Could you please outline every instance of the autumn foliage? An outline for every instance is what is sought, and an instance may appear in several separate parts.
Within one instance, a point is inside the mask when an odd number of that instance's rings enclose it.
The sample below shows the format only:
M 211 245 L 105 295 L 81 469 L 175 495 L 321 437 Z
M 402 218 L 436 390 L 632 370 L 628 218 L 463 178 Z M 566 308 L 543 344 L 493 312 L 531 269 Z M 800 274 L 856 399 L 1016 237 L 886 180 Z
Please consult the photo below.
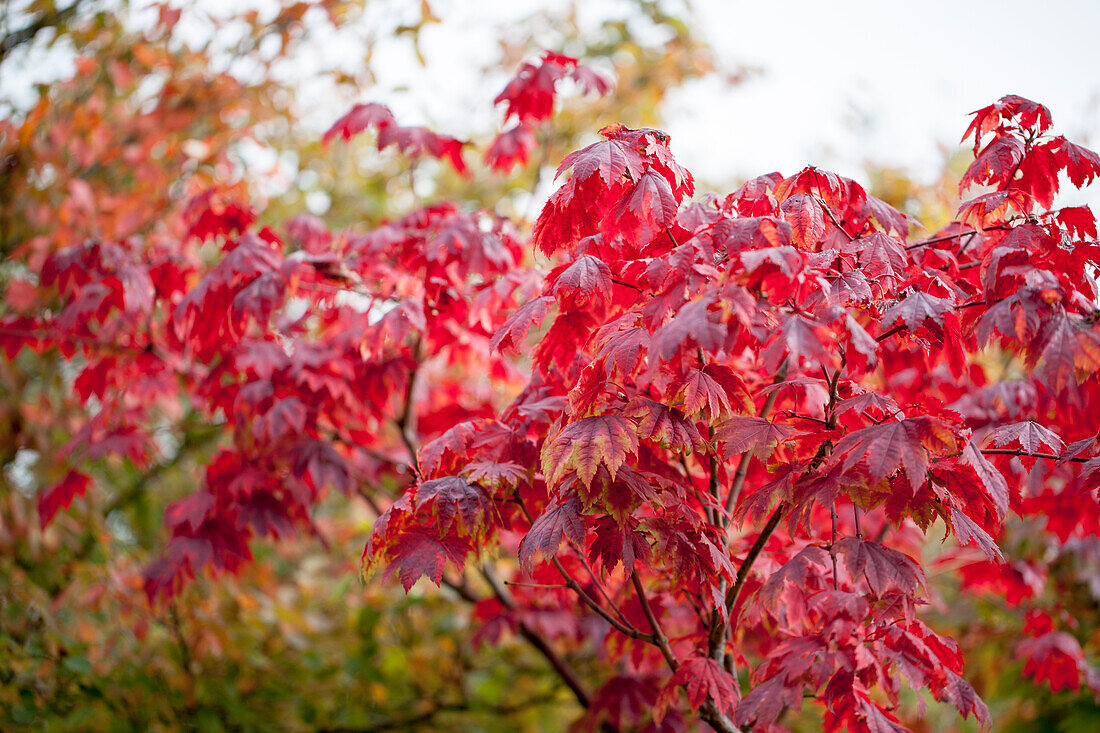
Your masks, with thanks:
M 961 179 L 958 218 L 934 234 L 851 179 L 813 167 L 758 176 L 729 194 L 699 193 L 664 132 L 608 124 L 595 142 L 560 161 L 557 187 L 532 225 L 440 200 L 371 229 L 335 231 L 308 214 L 262 228 L 248 202 L 212 187 L 192 197 L 174 236 L 119 236 L 20 250 L 29 274 L 8 286 L 0 342 L 9 361 L 23 350 L 64 355 L 88 417 L 62 455 L 66 476 L 37 497 L 42 527 L 95 486 L 87 466 L 112 455 L 146 467 L 158 459 L 157 429 L 190 406 L 222 441 L 193 492 L 166 510 L 164 553 L 143 575 L 150 604 L 163 603 L 198 574 L 234 573 L 251 560 L 255 543 L 315 531 L 311 512 L 328 491 L 360 496 L 379 511 L 362 555 L 364 571 L 397 578 L 407 591 L 423 576 L 473 604 L 479 643 L 515 633 L 538 648 L 586 710 L 580 729 L 653 730 L 782 730 L 787 712 L 817 707 L 825 730 L 907 731 L 904 699 L 915 688 L 988 728 L 991 714 L 968 677 L 959 643 L 924 614 L 941 599 L 928 577 L 930 555 L 967 591 L 1030 604 L 1024 632 L 1005 653 L 1024 660 L 1023 674 L 1053 689 L 1100 691 L 1100 680 L 1056 595 L 1044 595 L 1040 558 L 1073 551 L 1096 559 L 1100 532 L 1100 347 L 1095 216 L 1087 207 L 1053 208 L 1061 184 L 1083 187 L 1100 175 L 1100 157 L 1054 133 L 1049 109 L 1011 95 L 972 114 L 973 161 Z M 572 58 L 549 52 L 523 65 L 497 98 L 507 127 L 481 151 L 483 167 L 499 175 L 527 164 L 564 81 L 592 96 L 609 93 L 611 81 Z M 411 159 L 438 159 L 467 176 L 477 165 L 465 141 L 401 122 L 382 104 L 356 105 L 323 136 L 331 147 L 365 134 Z M 1005 555 L 1013 521 L 1031 521 L 1033 555 Z M 593 644 L 601 672 L 584 680 L 565 652 Z

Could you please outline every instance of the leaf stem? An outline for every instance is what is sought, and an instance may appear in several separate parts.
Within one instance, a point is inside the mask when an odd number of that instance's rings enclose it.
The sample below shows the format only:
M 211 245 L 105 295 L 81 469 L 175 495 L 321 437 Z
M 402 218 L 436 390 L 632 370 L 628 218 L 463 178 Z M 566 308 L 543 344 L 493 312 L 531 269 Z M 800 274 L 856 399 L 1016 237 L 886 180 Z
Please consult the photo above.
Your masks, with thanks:
M 566 582 L 566 586 L 574 591 L 585 604 L 618 631 L 629 637 L 654 643 L 656 643 L 656 638 L 650 634 L 646 634 L 631 626 L 627 626 L 616 619 L 584 590 L 580 585 L 568 572 L 555 556 L 552 561 L 559 573 Z

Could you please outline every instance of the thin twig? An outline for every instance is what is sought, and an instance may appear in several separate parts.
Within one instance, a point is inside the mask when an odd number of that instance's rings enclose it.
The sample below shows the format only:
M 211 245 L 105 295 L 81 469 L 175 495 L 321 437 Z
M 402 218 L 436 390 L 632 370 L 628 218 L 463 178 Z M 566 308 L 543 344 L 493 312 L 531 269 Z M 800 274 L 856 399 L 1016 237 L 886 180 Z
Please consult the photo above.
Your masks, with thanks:
M 909 250 L 935 243 L 956 239 L 960 239 L 960 248 L 962 245 L 961 238 L 966 237 L 970 238 L 982 232 L 992 230 L 1008 230 L 1012 228 L 1010 222 L 1017 220 L 1018 216 L 1001 224 L 983 227 L 981 231 L 973 229 L 948 235 L 943 235 L 922 240 L 906 245 L 905 249 Z
M 651 634 L 646 634 L 631 626 L 626 625 L 614 617 L 584 590 L 580 585 L 568 572 L 556 557 L 551 557 L 552 562 L 562 577 L 566 581 L 566 585 L 576 593 L 582 602 L 619 632 L 627 636 L 652 643 L 656 643 L 656 639 Z
M 566 584 L 550 584 L 528 583 L 514 581 L 508 580 L 503 581 L 506 586 L 510 586 L 543 589 L 568 589 L 571 587 Z
M 567 540 L 573 549 L 575 554 L 585 568 L 592 580 L 593 584 L 610 607 L 625 625 L 630 625 L 629 619 L 625 615 L 618 605 L 613 601 L 584 555 L 582 548 L 578 547 L 572 540 L 567 538 Z
M 747 451 L 741 456 L 736 473 L 725 502 L 726 520 L 728 526 L 728 518 L 732 513 L 742 491 L 747 477 L 748 467 L 752 456 L 751 451 Z M 777 389 L 769 393 L 759 413 L 759 417 L 764 418 L 768 417 L 775 403 L 779 390 Z M 780 366 L 773 378 L 773 386 L 782 382 L 787 378 L 789 357 Z
M 985 455 L 1003 455 L 1025 457 L 1038 458 L 1050 460 L 1062 460 L 1061 456 L 1051 453 L 1044 453 L 1028 452 L 1021 449 L 997 448 L 986 448 L 979 451 Z M 1094 459 L 1079 457 L 1073 457 L 1065 460 L 1069 462 L 1084 463 Z
M 544 656 L 574 694 L 580 704 L 587 709 L 591 703 L 591 694 L 572 668 L 549 644 L 545 638 L 523 620 L 519 620 L 517 626 L 521 635 Z M 480 566 L 481 573 L 500 602 L 510 611 L 514 611 L 516 607 L 514 599 L 503 584 L 497 579 L 491 567 L 487 563 Z
M 634 284 L 623 281 L 615 278 L 611 278 L 611 282 L 618 285 L 632 289 L 638 292 L 641 292 L 641 288 Z
M 848 232 L 838 220 L 828 205 L 823 202 L 821 202 L 825 211 L 834 224 L 848 237 L 849 241 L 853 241 L 857 238 Z
M 415 413 L 413 402 L 413 394 L 420 365 L 420 342 L 418 338 L 413 349 L 414 358 L 416 365 L 410 372 L 401 413 L 397 421 L 397 425 L 403 441 L 410 454 L 410 463 L 415 475 L 420 476 L 417 454 L 418 447 L 416 438 Z
M 668 665 L 673 671 L 677 670 L 679 665 L 669 645 L 668 639 L 660 625 L 653 611 L 644 588 L 636 570 L 631 573 L 631 580 L 645 616 L 651 628 L 655 643 L 661 652 Z
M 616 619 L 594 599 L 589 595 L 564 567 L 557 557 L 553 556 L 550 559 L 567 586 L 575 592 L 582 602 L 619 632 L 632 638 L 654 642 L 653 636 L 645 634 L 632 626 L 619 611 L 619 615 L 623 617 L 623 621 Z M 534 518 L 517 492 L 515 501 L 530 525 L 534 523 Z
M 831 541 L 828 550 L 832 564 L 834 590 L 839 590 L 838 561 L 836 549 L 837 537 L 837 523 L 838 517 L 835 506 L 835 500 L 830 504 L 831 526 Z

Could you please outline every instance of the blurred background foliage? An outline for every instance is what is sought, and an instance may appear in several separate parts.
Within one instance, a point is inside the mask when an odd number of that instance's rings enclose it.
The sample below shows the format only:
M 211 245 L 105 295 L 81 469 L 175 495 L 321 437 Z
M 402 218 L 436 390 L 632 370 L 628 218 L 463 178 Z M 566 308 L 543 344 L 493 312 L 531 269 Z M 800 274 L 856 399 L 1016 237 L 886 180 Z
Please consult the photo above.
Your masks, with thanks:
M 520 26 L 502 27 L 494 66 L 483 70 L 493 93 L 524 59 L 544 48 L 572 54 L 615 77 L 615 93 L 598 100 L 568 94 L 554 119 L 539 129 L 540 158 L 504 177 L 475 164 L 470 179 L 429 161 L 412 167 L 397 155 L 377 153 L 369 136 L 324 148 L 303 93 L 317 87 L 346 102 L 367 101 L 386 72 L 374 58 L 374 44 L 401 42 L 423 59 L 422 29 L 448 22 L 448 15 L 430 2 L 270 1 L 228 12 L 215 3 L 134 5 L 120 0 L 17 0 L 0 5 L 0 77 L 17 78 L 61 49 L 73 58 L 64 78 L 16 99 L 0 85 L 0 285 L 6 303 L 19 298 L 27 273 L 17 259 L 36 263 L 71 242 L 143 237 L 153 246 L 170 247 L 184 235 L 186 201 L 210 187 L 256 205 L 263 223 L 276 225 L 306 211 L 323 217 L 329 227 L 365 230 L 422 202 L 448 199 L 522 219 L 532 215 L 560 159 L 610 122 L 659 127 L 666 93 L 703 75 L 719 76 L 731 88 L 757 71 L 749 67 L 723 68 L 682 5 L 648 0 L 609 4 L 600 23 L 581 22 L 575 4 L 533 11 Z M 99 490 L 77 501 L 43 533 L 35 510 L 36 492 L 61 478 L 64 449 L 81 426 L 71 387 L 73 371 L 62 355 L 23 352 L 0 360 L 0 729 L 93 730 L 481 730 L 564 730 L 581 714 L 574 700 L 542 658 L 516 637 L 476 646 L 468 605 L 454 591 L 419 585 L 407 596 L 392 583 L 360 583 L 357 561 L 375 513 L 356 497 L 332 496 L 316 515 L 314 536 L 256 547 L 257 560 L 236 578 L 200 579 L 165 608 L 150 608 L 141 589 L 140 569 L 161 550 L 164 507 L 192 489 L 221 435 L 188 418 L 188 404 L 170 422 L 182 428 L 158 436 L 164 462 L 150 466 L 104 459 L 94 467 Z M 1092 699 L 1075 691 L 1046 692 L 1021 676 L 1022 662 L 1003 659 L 1004 640 L 1019 636 L 1028 602 L 962 595 L 935 576 L 934 627 L 961 640 L 971 676 L 1005 730 L 1098 730 L 1100 719 Z M 869 161 L 862 176 L 875 194 L 918 218 L 931 234 L 954 214 L 957 180 L 969 156 L 945 152 L 942 179 L 927 184 Z M 1081 642 L 1091 655 L 1100 650 L 1100 620 L 1086 578 L 1100 576 L 1100 559 L 1071 556 L 1051 557 L 1049 588 L 1080 590 L 1060 596 L 1069 615 L 1082 619 Z M 350 34 L 363 60 L 292 84 L 284 73 L 317 50 L 313 44 Z M 970 729 L 932 703 L 925 730 Z M 1024 526 L 1010 528 L 1006 548 L 1026 546 L 1030 534 Z M 474 148 L 482 151 L 497 129 L 472 130 Z M 788 717 L 791 730 L 814 730 L 815 720 Z M 731 190 L 739 181 L 707 181 L 700 189 Z M 570 661 L 587 673 L 585 649 L 577 647 Z
M 332 496 L 315 517 L 315 535 L 256 547 L 257 560 L 234 578 L 199 579 L 164 609 L 148 606 L 140 571 L 161 549 L 164 507 L 192 490 L 222 433 L 205 429 L 184 404 L 164 423 L 182 427 L 157 436 L 164 462 L 150 466 L 106 458 L 93 465 L 97 487 L 42 532 L 35 507 L 37 491 L 58 481 L 66 447 L 81 427 L 79 403 L 70 392 L 74 370 L 61 354 L 24 351 L 0 361 L 0 729 L 105 730 L 563 730 L 580 715 L 576 702 L 539 654 L 508 635 L 497 645 L 471 643 L 470 605 L 452 591 L 417 586 L 408 597 L 392 583 L 361 584 L 357 563 L 375 513 L 357 498 Z M 399 155 L 379 154 L 368 139 L 324 148 L 317 127 L 302 122 L 301 88 L 286 80 L 285 69 L 313 53 L 316 39 L 351 35 L 363 54 L 362 64 L 302 81 L 303 88 L 322 86 L 335 98 L 366 102 L 383 71 L 371 60 L 374 39 L 404 42 L 420 56 L 420 29 L 441 22 L 430 3 L 270 2 L 230 5 L 31 0 L 0 7 L 0 84 L 0 287 L 9 303 L 34 276 L 25 267 L 74 242 L 141 237 L 153 247 L 171 247 L 185 235 L 187 200 L 209 188 L 256 206 L 262 222 L 276 225 L 307 210 L 322 215 L 329 226 L 365 229 L 405 213 L 420 201 L 448 199 L 522 216 L 539 181 L 565 153 L 610 120 L 657 125 L 664 91 L 715 69 L 714 57 L 689 24 L 652 2 L 632 3 L 627 16 L 582 28 L 575 7 L 533 12 L 520 28 L 509 28 L 489 77 L 501 85 L 521 61 L 547 47 L 581 56 L 617 78 L 618 94 L 603 100 L 569 99 L 553 123 L 539 130 L 545 156 L 506 178 L 475 164 L 470 180 L 428 161 L 414 171 Z M 60 56 L 72 62 L 57 82 L 34 86 L 32 95 L 5 94 L 37 66 Z M 497 130 L 487 129 L 473 142 L 481 150 Z

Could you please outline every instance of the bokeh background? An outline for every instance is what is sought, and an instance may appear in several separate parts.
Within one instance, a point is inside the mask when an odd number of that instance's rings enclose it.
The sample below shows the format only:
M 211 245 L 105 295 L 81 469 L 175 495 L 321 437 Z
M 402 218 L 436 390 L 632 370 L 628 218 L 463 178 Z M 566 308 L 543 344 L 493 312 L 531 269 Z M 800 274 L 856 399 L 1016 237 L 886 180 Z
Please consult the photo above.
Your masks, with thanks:
M 530 219 L 553 187 L 553 166 L 605 124 L 652 125 L 671 132 L 673 150 L 706 190 L 727 191 L 746 178 L 775 169 L 789 175 L 810 162 L 849 176 L 934 230 L 950 216 L 968 153 L 957 145 L 969 112 L 1011 92 L 1046 103 L 1068 138 L 1095 148 L 1100 141 L 1100 4 L 1089 2 L 823 2 L 495 1 L 125 2 L 118 0 L 0 0 L 0 285 L 7 303 L 18 302 L 26 265 L 73 241 L 156 235 L 182 214 L 189 197 L 212 186 L 254 203 L 265 223 L 311 212 L 332 227 L 367 228 L 425 201 L 448 198 Z M 481 639 L 461 597 L 421 581 L 407 596 L 394 583 L 360 582 L 357 563 L 375 513 L 356 497 L 332 496 L 317 513 L 315 535 L 256 544 L 257 561 L 237 577 L 199 580 L 165 607 L 149 607 L 139 571 L 161 549 L 163 508 L 193 489 L 200 467 L 216 449 L 216 435 L 182 416 L 183 431 L 160 436 L 162 461 L 151 466 L 105 458 L 94 467 L 97 487 L 42 532 L 34 497 L 58 478 L 58 460 L 80 428 L 70 366 L 60 355 L 23 353 L 0 362 L 0 729 L 91 730 L 564 730 L 579 716 L 575 703 L 540 657 L 515 638 Z M 364 144 L 323 148 L 320 135 L 351 103 L 386 102 L 401 120 L 486 145 L 501 124 L 492 100 L 521 61 L 546 48 L 577 56 L 615 79 L 616 91 L 602 100 L 568 93 L 552 124 L 541 131 L 545 154 L 507 177 L 477 167 L 469 180 L 427 161 L 411 173 L 405 161 Z M 1098 730 L 1100 713 L 1088 693 L 1046 691 L 1020 679 L 1020 662 L 1004 658 L 1002 641 L 1018 633 L 1022 615 L 1010 599 L 957 597 L 949 583 L 933 575 L 941 601 L 930 613 L 963 644 L 969 672 L 1003 730 Z M 1099 586 L 1080 571 L 1069 560 L 1048 570 L 1082 624 L 1100 629 Z M 971 729 L 933 703 L 925 717 L 925 730 Z M 570 653 L 582 673 L 592 654 L 580 645 Z M 1100 202 L 1088 191 L 1065 198 L 1063 205 Z M 817 721 L 790 716 L 791 730 L 815 730 Z M 1028 543 L 1027 526 L 1010 528 L 1007 542 Z

